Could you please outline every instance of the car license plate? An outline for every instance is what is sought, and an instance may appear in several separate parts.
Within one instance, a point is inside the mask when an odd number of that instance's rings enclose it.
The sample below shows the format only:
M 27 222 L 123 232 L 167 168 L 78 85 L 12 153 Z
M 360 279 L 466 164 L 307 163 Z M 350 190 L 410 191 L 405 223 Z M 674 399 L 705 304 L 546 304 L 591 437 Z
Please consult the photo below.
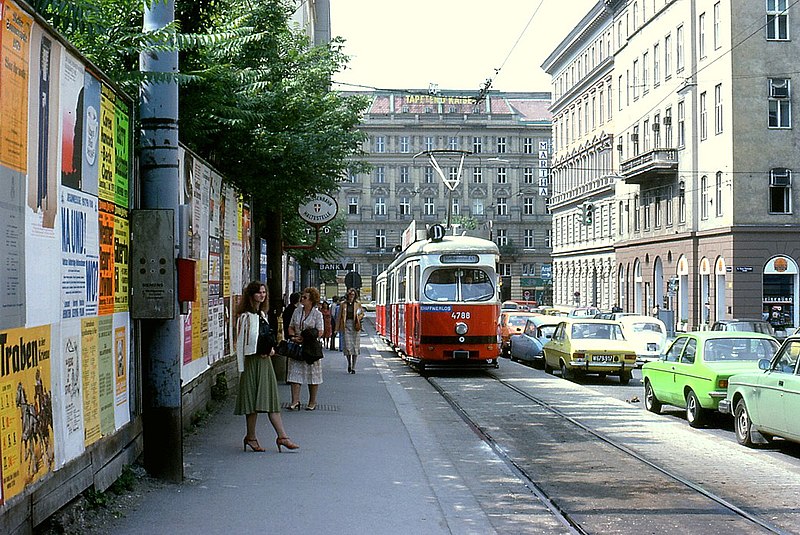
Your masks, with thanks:
M 591 358 L 592 362 L 613 362 L 615 358 L 611 355 L 593 355 Z
M 657 349 L 657 344 L 655 343 L 647 343 L 647 350 L 650 351 L 656 351 Z

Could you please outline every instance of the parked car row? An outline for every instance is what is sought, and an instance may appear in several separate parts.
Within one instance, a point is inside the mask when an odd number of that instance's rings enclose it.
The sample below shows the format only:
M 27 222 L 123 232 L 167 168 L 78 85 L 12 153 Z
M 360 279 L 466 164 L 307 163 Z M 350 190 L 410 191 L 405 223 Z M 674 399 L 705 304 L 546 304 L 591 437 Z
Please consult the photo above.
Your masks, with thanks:
M 627 384 L 637 363 L 642 367 L 645 409 L 660 414 L 663 404 L 684 408 L 688 424 L 698 428 L 707 424 L 712 411 L 733 414 L 737 441 L 747 447 L 766 443 L 776 437 L 800 442 L 800 353 L 800 331 L 786 338 L 782 344 L 761 324 L 730 321 L 712 330 L 681 333 L 667 346 L 666 329 L 662 321 L 648 316 L 625 315 L 612 319 L 601 319 L 529 314 L 516 320 L 525 324 L 519 331 L 508 333 L 508 356 L 513 360 L 529 362 L 550 373 L 558 369 L 565 380 L 588 374 L 619 376 L 621 384 Z

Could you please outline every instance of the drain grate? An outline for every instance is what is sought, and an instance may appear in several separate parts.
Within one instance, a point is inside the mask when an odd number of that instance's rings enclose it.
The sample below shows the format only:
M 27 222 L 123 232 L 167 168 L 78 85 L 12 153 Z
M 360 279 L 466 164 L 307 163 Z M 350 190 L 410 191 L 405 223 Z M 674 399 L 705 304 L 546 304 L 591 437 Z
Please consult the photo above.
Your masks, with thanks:
M 289 410 L 290 402 L 285 402 L 281 404 L 282 410 L 289 412 L 314 412 L 318 411 L 337 412 L 339 411 L 339 406 L 334 404 L 317 404 L 315 411 L 305 411 L 306 405 L 304 404 L 302 405 L 300 410 L 296 411 Z

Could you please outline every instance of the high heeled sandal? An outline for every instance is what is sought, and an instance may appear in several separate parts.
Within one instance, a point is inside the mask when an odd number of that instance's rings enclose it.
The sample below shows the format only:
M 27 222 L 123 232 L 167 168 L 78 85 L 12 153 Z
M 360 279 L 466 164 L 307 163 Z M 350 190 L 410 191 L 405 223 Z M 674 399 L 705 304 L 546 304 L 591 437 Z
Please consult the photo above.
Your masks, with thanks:
M 288 410 L 293 410 L 291 411 L 299 410 L 301 406 L 301 402 L 297 402 L 288 406 Z
M 279 452 L 282 452 L 282 447 L 286 447 L 287 449 L 292 450 L 299 449 L 299 445 L 294 443 L 287 437 L 277 437 L 276 440 L 276 444 Z
M 246 436 L 243 440 L 243 450 L 246 451 L 248 446 L 255 452 L 262 452 L 267 451 L 263 447 L 262 448 L 256 439 L 248 439 Z
M 316 404 L 308 404 L 305 409 L 305 410 L 309 411 L 313 411 L 316 410 L 317 406 Z

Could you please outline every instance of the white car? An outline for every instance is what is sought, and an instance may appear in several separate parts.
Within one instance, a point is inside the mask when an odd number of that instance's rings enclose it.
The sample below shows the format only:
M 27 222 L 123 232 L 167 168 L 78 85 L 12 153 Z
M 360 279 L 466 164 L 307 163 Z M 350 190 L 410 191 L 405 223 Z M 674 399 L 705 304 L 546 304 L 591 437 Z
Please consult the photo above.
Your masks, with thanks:
M 376 302 L 374 301 L 370 301 L 362 304 L 363 307 L 365 311 L 372 312 L 376 311 Z
M 646 362 L 658 360 L 666 347 L 667 339 L 667 331 L 664 322 L 655 317 L 640 315 L 625 315 L 616 320 L 622 324 L 626 339 L 634 346 L 636 353 L 636 364 L 639 368 Z

